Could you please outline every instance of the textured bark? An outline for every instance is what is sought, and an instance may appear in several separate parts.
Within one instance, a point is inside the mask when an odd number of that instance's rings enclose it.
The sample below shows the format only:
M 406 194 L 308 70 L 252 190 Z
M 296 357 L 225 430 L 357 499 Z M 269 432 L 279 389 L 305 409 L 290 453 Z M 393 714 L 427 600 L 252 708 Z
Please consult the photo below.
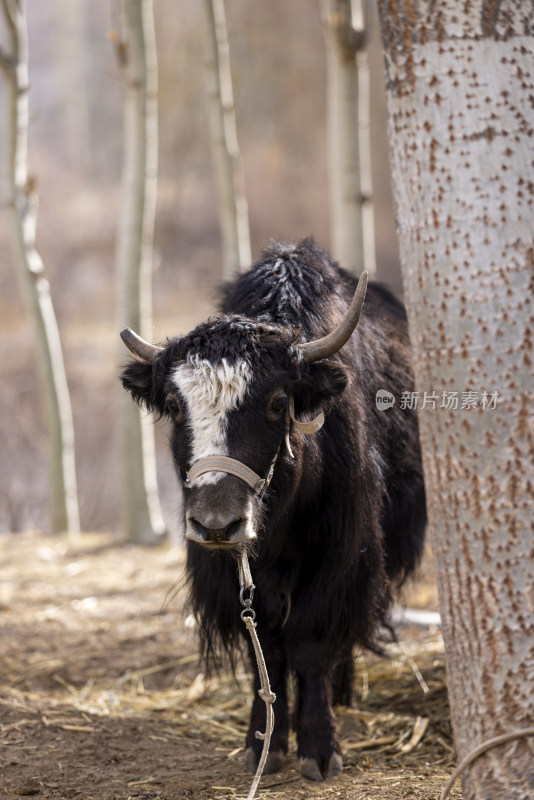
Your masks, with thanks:
M 27 147 L 29 111 L 28 50 L 26 19 L 23 4 L 10 0 L 2 0 L 2 7 L 9 37 L 10 52 L 0 52 L 0 64 L 7 78 L 6 107 L 6 178 L 11 237 L 15 262 L 28 298 L 37 333 L 38 357 L 44 398 L 46 402 L 50 451 L 50 505 L 52 531 L 57 532 L 67 531 L 72 538 L 79 537 L 80 527 L 75 466 L 73 419 L 58 327 L 50 292 L 50 285 L 44 274 L 44 266 L 36 246 L 37 196 L 35 179 L 28 176 Z
M 332 254 L 344 267 L 359 274 L 365 266 L 372 275 L 376 269 L 375 259 L 370 146 L 370 99 L 369 72 L 366 48 L 368 13 L 364 14 L 359 0 L 323 0 L 323 18 L 326 37 L 327 69 L 327 110 L 331 245 Z
M 156 47 L 153 21 L 152 0 L 122 0 L 123 38 L 117 49 L 123 66 L 125 83 L 124 126 L 124 154 L 121 215 L 118 236 L 116 262 L 118 281 L 118 311 L 119 329 L 129 327 L 150 341 L 152 337 L 151 290 L 154 224 L 156 203 L 158 130 L 157 125 L 157 70 Z M 155 447 L 152 421 L 118 389 L 120 450 L 121 454 L 121 487 L 123 527 L 128 538 L 140 542 L 151 542 L 166 533 L 160 506 L 156 474 Z M 124 350 L 121 342 L 119 358 L 124 360 Z
M 430 525 L 437 568 L 447 658 L 449 693 L 459 758 L 489 738 L 531 725 L 534 718 L 534 398 L 532 372 L 534 317 L 534 124 L 534 4 L 517 0 L 444 0 L 440 3 L 379 0 L 385 54 L 392 167 L 405 292 L 414 355 Z M 464 772 L 464 798 L 522 800 L 534 797 L 534 739 L 526 738 L 488 751 Z M 478 392 L 476 408 L 468 408 L 448 409 L 442 392 Z M 489 399 L 494 391 L 499 393 L 495 409 Z
M 206 77 L 212 153 L 217 189 L 219 217 L 223 252 L 223 272 L 225 278 L 229 278 L 251 265 L 251 249 L 247 202 L 244 187 L 244 174 L 237 134 L 236 116 L 230 65 L 230 50 L 226 24 L 224 0 L 204 0 L 207 32 L 206 65 Z

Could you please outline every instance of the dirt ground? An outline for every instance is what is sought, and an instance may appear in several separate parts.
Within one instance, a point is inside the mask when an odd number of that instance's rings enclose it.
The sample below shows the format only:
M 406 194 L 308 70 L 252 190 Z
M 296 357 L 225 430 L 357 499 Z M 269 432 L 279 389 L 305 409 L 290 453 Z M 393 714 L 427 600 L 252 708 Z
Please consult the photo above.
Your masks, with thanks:
M 205 681 L 197 662 L 194 630 L 182 607 L 183 550 L 175 547 L 151 549 L 119 544 L 110 536 L 85 534 L 79 545 L 71 546 L 63 539 L 34 534 L 0 535 L 0 736 L 0 797 L 76 798 L 104 800 L 200 798 L 214 800 L 245 798 L 252 782 L 242 763 L 244 738 L 251 699 L 248 675 L 244 665 L 234 680 L 228 673 Z M 367 800 L 437 800 L 455 761 L 447 702 L 442 641 L 438 629 L 399 625 L 400 646 L 392 646 L 388 660 L 361 653 L 357 658 L 357 709 L 337 709 L 345 770 L 339 778 L 317 785 L 300 777 L 293 738 L 285 771 L 262 778 L 256 797 L 286 800 L 301 798 Z M 417 583 L 407 591 L 403 601 L 413 607 L 437 608 L 431 565 L 427 562 Z M 457 786 L 450 795 L 457 800 L 462 796 Z

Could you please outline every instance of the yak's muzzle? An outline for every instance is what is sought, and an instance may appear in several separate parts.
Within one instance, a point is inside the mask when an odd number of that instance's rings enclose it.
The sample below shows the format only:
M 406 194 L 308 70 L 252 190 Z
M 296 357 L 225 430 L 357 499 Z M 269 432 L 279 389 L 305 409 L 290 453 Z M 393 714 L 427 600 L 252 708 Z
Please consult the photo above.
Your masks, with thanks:
M 256 538 L 254 519 L 253 498 L 245 486 L 231 477 L 226 477 L 214 484 L 209 484 L 192 489 L 186 495 L 186 524 L 185 539 L 207 547 L 220 548 L 229 548 L 245 544 Z

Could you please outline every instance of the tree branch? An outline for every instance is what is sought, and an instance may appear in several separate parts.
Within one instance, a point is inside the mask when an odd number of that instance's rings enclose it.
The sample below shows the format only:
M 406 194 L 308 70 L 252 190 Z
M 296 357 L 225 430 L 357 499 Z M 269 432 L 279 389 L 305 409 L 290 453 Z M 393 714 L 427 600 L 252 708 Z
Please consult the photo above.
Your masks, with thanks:
M 19 27 L 21 23 L 22 13 L 18 0 L 2 0 L 2 7 L 7 29 L 8 29 L 10 48 L 11 52 L 7 52 L 0 48 L 0 68 L 9 76 L 13 71 L 17 64 L 19 59 L 20 39 Z
M 13 44 L 16 45 L 17 33 L 17 27 L 20 20 L 21 12 L 20 3 L 16 0 L 2 0 L 2 5 L 7 25 L 10 31 L 10 37 Z
M 339 0 L 331 6 L 327 15 L 327 22 L 333 35 L 337 46 L 340 50 L 345 58 L 353 58 L 357 52 L 361 50 L 366 46 L 367 40 L 367 27 L 362 8 L 362 15 L 363 27 L 356 29 L 353 25 L 353 12 L 351 0 Z

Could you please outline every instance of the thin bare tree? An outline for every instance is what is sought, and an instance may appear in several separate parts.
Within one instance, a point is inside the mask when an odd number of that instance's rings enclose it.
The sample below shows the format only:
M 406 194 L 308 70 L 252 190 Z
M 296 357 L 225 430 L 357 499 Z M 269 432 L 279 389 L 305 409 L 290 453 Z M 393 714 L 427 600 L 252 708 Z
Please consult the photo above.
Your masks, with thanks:
M 6 184 L 11 237 L 14 258 L 36 327 L 39 365 L 44 396 L 46 401 L 50 447 L 50 502 L 52 531 L 57 532 L 67 531 L 73 539 L 79 536 L 80 526 L 75 465 L 73 419 L 58 327 L 50 292 L 50 285 L 44 274 L 44 266 L 36 245 L 37 205 L 36 179 L 28 175 L 28 129 L 29 107 L 28 42 L 25 8 L 22 0 L 2 0 L 3 16 L 8 33 L 9 51 L 0 51 L 0 65 L 6 77 L 7 88 L 5 117 L 6 135 Z
M 152 0 L 121 0 L 122 32 L 116 48 L 124 75 L 125 91 L 124 95 L 122 203 L 116 253 L 116 270 L 118 278 L 118 319 L 120 329 L 130 327 L 148 339 L 152 339 L 152 285 L 153 239 L 156 203 L 158 155 L 157 99 L 157 54 L 154 28 Z M 118 391 L 121 470 L 122 522 L 127 537 L 134 541 L 152 543 L 164 535 L 165 526 L 160 506 L 157 484 L 154 433 L 151 419 L 126 397 L 124 391 Z M 118 357 L 124 359 L 124 351 L 121 343 Z
M 230 64 L 230 49 L 226 21 L 224 0 L 204 0 L 207 36 L 206 57 L 206 80 L 212 156 L 217 190 L 219 218 L 222 241 L 224 277 L 228 278 L 251 265 L 251 249 L 248 212 L 244 183 L 244 172 L 238 140 L 235 105 Z
M 370 125 L 370 87 L 367 48 L 369 21 L 368 0 L 322 0 L 323 18 L 326 39 L 328 162 L 329 168 L 331 247 L 333 256 L 346 268 L 359 274 L 364 267 L 372 273 L 376 272 L 372 191 Z
M 525 800 L 534 796 L 534 540 L 534 413 L 533 368 L 534 295 L 534 131 L 532 108 L 534 77 L 534 8 L 532 3 L 443 0 L 439 3 L 379 0 L 386 71 L 392 168 L 404 282 L 420 408 L 420 425 L 430 527 L 437 569 L 452 719 L 459 759 L 474 758 L 462 774 L 465 800 Z

